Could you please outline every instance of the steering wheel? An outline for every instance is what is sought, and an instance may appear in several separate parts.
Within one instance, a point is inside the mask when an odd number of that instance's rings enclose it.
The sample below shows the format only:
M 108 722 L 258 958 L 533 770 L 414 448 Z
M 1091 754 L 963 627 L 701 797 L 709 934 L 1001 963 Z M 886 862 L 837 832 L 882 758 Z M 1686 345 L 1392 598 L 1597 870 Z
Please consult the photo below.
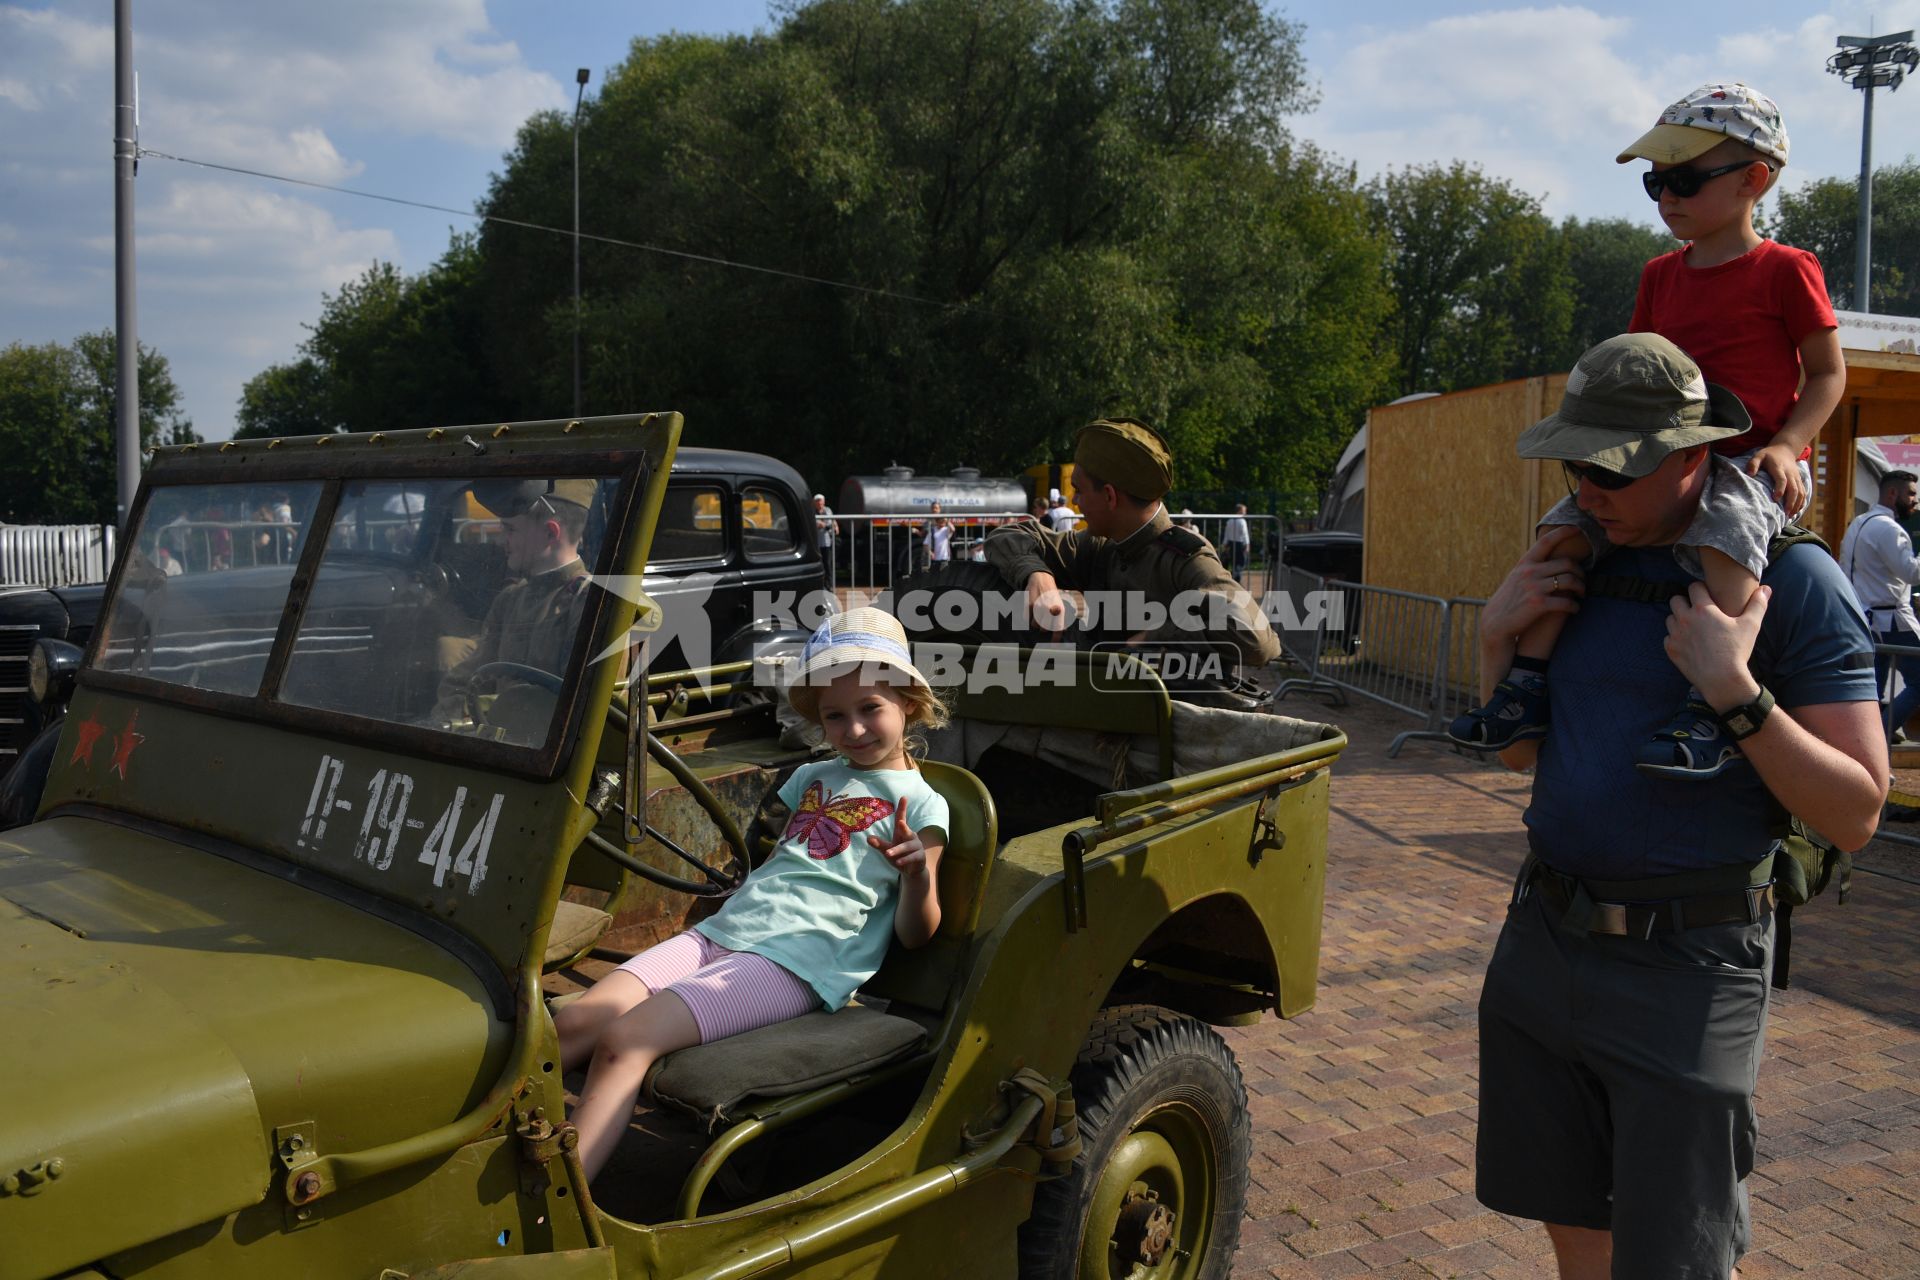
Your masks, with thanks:
M 493 661 L 485 664 L 473 673 L 473 679 L 489 676 L 510 676 L 523 682 L 531 684 L 557 695 L 562 691 L 564 681 L 559 675 L 527 664 L 508 661 Z
M 701 873 L 703 880 L 693 880 L 674 875 L 637 858 L 623 848 L 590 830 L 586 839 L 597 851 L 630 872 L 668 889 L 698 897 L 724 898 L 739 888 L 752 864 L 746 840 L 738 825 L 702 780 L 666 745 L 650 733 L 644 735 L 647 754 L 695 799 L 723 838 L 733 865 L 723 870 L 692 853 L 651 824 L 645 834 Z M 587 805 L 599 814 L 620 810 L 619 794 L 621 782 L 618 774 L 610 770 L 600 772 Z M 617 708 L 610 708 L 612 718 L 625 719 Z
M 468 718 L 476 725 L 488 723 L 490 718 L 481 709 L 478 688 L 484 678 L 506 677 L 558 697 L 564 685 L 562 677 L 546 670 L 523 663 L 507 661 L 495 661 L 487 663 L 475 670 L 467 681 L 463 692 Z

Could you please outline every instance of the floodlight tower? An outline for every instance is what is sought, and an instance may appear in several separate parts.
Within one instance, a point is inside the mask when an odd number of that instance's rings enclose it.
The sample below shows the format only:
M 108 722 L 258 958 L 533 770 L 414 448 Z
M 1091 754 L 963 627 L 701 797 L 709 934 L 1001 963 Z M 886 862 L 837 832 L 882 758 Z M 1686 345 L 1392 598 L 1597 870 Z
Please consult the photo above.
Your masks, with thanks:
M 1913 30 L 1878 36 L 1838 36 L 1839 51 L 1830 57 L 1826 70 L 1841 77 L 1865 94 L 1856 240 L 1855 307 L 1862 312 L 1870 312 L 1870 225 L 1872 186 L 1871 153 L 1874 89 L 1882 86 L 1893 92 L 1920 63 L 1920 51 L 1912 44 Z

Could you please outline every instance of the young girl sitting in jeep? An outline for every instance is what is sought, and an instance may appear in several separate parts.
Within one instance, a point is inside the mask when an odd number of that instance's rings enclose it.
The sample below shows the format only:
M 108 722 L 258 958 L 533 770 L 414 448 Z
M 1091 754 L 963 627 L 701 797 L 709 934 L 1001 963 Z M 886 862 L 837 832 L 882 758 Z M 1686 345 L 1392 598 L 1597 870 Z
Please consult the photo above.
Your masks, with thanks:
M 904 630 L 895 618 L 876 608 L 859 608 L 836 614 L 810 638 L 788 697 L 796 711 L 819 726 L 839 758 L 801 766 L 778 791 L 792 815 L 776 848 L 712 918 L 631 958 L 554 1016 L 564 1067 L 591 1060 L 574 1118 L 589 1179 L 603 1167 L 625 1132 L 649 1067 L 666 1054 L 823 1009 L 837 1010 L 879 969 L 892 935 L 909 949 L 928 942 L 941 920 L 935 880 L 948 822 L 947 802 L 928 785 L 909 752 L 908 730 L 945 723 L 946 710 L 912 662 Z

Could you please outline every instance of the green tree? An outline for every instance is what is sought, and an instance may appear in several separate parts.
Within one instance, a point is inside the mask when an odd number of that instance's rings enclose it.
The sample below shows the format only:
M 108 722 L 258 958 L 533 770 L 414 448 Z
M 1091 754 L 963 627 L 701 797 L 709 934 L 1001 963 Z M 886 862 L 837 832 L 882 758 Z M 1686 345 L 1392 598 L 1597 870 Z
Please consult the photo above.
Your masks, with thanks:
M 1306 436 L 1344 434 L 1379 384 L 1369 327 L 1385 306 L 1378 244 L 1350 182 L 1313 153 L 1288 146 L 1283 118 L 1309 103 L 1297 29 L 1248 0 L 1082 3 L 1029 0 L 820 0 L 779 9 L 779 28 L 759 37 L 641 40 L 582 121 L 582 224 L 616 237 L 870 287 L 865 293 L 594 243 L 584 244 L 586 397 L 592 413 L 672 403 L 687 412 L 691 437 L 780 452 L 825 483 L 896 457 L 931 470 L 966 462 L 1001 470 L 1064 454 L 1074 428 L 1098 412 L 1134 412 L 1164 427 L 1180 453 L 1183 482 L 1293 471 L 1325 450 L 1294 448 Z M 481 234 L 488 351 L 515 411 L 539 415 L 566 401 L 572 319 L 566 242 L 493 225 Z M 556 112 L 531 119 L 486 201 L 486 212 L 552 225 L 566 221 L 572 121 Z M 1329 356 L 1323 369 L 1296 372 L 1288 354 L 1310 341 Z M 1312 232 L 1290 234 L 1288 209 Z
M 1873 261 L 1872 312 L 1920 317 L 1920 165 L 1910 156 L 1904 162 L 1875 170 L 1870 248 Z M 1776 240 L 1813 252 L 1819 259 L 1835 306 L 1858 311 L 1855 271 L 1857 250 L 1858 180 L 1828 179 L 1809 182 L 1779 195 L 1777 213 L 1770 229 Z
M 1619 218 L 1581 220 L 1568 217 L 1559 228 L 1573 285 L 1573 306 L 1568 335 L 1558 366 L 1569 369 L 1582 353 L 1597 342 L 1626 331 L 1632 318 L 1641 270 L 1647 261 L 1678 246 L 1669 234 L 1646 225 Z
M 25 524 L 113 522 L 117 503 L 115 433 L 117 410 L 117 341 L 111 330 L 79 335 L 72 343 L 31 346 L 15 343 L 0 351 L 0 451 L 10 462 L 0 473 L 0 521 Z M 137 355 L 141 447 L 192 442 L 199 438 L 180 410 L 180 395 L 165 357 L 143 344 Z
M 300 346 L 301 358 L 263 371 L 245 384 L 237 414 L 237 438 L 393 429 L 496 419 L 500 413 L 498 392 L 479 347 L 478 249 L 475 237 L 456 235 L 441 258 L 420 274 L 408 277 L 392 263 L 377 262 L 334 294 L 323 296 L 320 316 Z
M 1533 197 L 1458 160 L 1448 166 L 1426 165 L 1388 173 L 1368 188 L 1390 246 L 1390 272 L 1399 309 L 1392 326 L 1398 358 L 1397 382 L 1400 394 L 1423 390 L 1448 390 L 1547 372 L 1560 366 L 1572 319 L 1574 292 L 1567 264 L 1567 248 Z
M 1186 486 L 1310 487 L 1388 380 L 1376 333 L 1389 308 L 1384 240 L 1349 171 L 1289 139 L 1284 120 L 1310 103 L 1298 29 L 1251 0 L 814 0 L 777 6 L 773 31 L 742 37 L 673 36 L 636 42 L 584 110 L 581 126 L 581 224 L 598 238 L 581 244 L 585 408 L 595 414 L 672 407 L 687 413 L 690 440 L 778 453 L 826 485 L 897 459 L 931 472 L 966 462 L 1000 472 L 1066 456 L 1074 428 L 1099 413 L 1136 413 L 1167 431 Z M 569 238 L 532 229 L 571 221 L 572 115 L 549 111 L 528 119 L 481 209 L 499 218 L 419 278 L 380 265 L 326 300 L 298 365 L 271 369 L 249 386 L 245 423 L 339 423 L 350 428 L 561 415 L 570 410 L 575 311 Z
M 325 369 L 310 356 L 285 364 L 271 366 L 244 384 L 234 434 L 236 439 L 327 434 L 344 429 L 331 409 Z

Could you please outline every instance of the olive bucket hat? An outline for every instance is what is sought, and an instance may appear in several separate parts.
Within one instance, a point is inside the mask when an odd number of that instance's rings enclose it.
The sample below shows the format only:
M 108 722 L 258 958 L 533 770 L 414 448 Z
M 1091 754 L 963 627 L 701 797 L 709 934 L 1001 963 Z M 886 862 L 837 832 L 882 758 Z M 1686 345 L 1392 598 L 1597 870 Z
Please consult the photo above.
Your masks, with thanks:
M 1523 431 L 1517 444 L 1520 457 L 1587 463 L 1636 478 L 1652 473 L 1672 452 L 1740 435 L 1751 428 L 1751 418 L 1739 399 L 1727 389 L 1707 382 L 1695 362 L 1670 341 L 1655 334 L 1637 333 L 1609 338 L 1586 351 L 1569 374 L 1559 410 Z

